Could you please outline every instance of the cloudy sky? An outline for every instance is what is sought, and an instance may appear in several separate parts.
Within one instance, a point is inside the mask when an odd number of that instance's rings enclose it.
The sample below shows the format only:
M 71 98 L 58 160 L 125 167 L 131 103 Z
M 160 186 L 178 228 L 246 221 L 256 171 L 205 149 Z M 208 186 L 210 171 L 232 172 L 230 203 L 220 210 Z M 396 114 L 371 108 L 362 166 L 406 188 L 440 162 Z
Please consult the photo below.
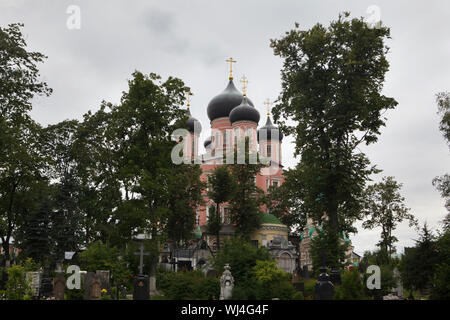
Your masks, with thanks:
M 438 128 L 439 119 L 434 97 L 437 92 L 450 90 L 450 2 L 446 0 L 437 1 L 364 1 L 236 0 L 218 1 L 204 0 L 154 1 L 0 0 L 0 25 L 4 28 L 8 23 L 21 22 L 25 24 L 24 32 L 30 49 L 45 53 L 49 59 L 40 67 L 42 78 L 55 90 L 51 98 L 36 98 L 32 114 L 35 120 L 45 125 L 73 118 L 79 119 L 89 110 L 97 110 L 102 100 L 118 103 L 122 92 L 127 89 L 127 80 L 135 69 L 147 73 L 154 72 L 166 78 L 171 75 L 181 78 L 193 91 L 192 112 L 203 124 L 203 139 L 209 134 L 209 121 L 206 114 L 206 107 L 211 98 L 223 90 L 227 83 L 227 58 L 231 56 L 238 62 L 234 65 L 235 80 L 245 74 L 249 81 L 248 95 L 263 116 L 266 111 L 263 102 L 268 98 L 275 100 L 280 91 L 280 78 L 281 58 L 274 56 L 269 44 L 270 39 L 279 38 L 297 22 L 305 29 L 319 23 L 326 25 L 344 11 L 350 11 L 353 16 L 375 19 L 379 16 L 385 25 L 391 27 L 390 53 L 388 57 L 391 66 L 386 79 L 384 93 L 400 102 L 397 108 L 386 113 L 388 120 L 377 144 L 362 148 L 374 164 L 385 171 L 373 179 L 377 182 L 384 175 L 392 175 L 403 184 L 402 192 L 406 199 L 406 204 L 422 223 L 426 221 L 432 228 L 437 229 L 446 212 L 441 198 L 431 183 L 432 178 L 450 171 L 449 150 Z M 360 230 L 359 234 L 350 236 L 357 252 L 374 249 L 381 230 Z M 418 234 L 405 223 L 396 228 L 395 234 L 399 239 L 398 248 L 401 253 L 404 247 L 413 245 Z M 292 139 L 284 139 L 283 155 L 284 163 L 289 168 L 299 161 L 293 157 Z M 74 28 L 77 12 L 74 7 L 80 9 L 80 29 Z

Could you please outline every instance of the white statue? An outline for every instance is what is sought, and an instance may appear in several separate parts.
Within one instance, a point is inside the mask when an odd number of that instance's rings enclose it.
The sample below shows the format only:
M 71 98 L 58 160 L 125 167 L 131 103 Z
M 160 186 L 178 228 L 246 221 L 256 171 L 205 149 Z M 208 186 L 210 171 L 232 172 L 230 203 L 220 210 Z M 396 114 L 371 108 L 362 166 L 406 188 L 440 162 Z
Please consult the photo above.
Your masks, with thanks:
M 231 299 L 232 295 L 232 291 L 234 286 L 234 279 L 230 271 L 230 267 L 229 264 L 225 264 L 224 269 L 225 269 L 220 279 L 221 290 L 220 295 L 220 300 L 227 300 Z

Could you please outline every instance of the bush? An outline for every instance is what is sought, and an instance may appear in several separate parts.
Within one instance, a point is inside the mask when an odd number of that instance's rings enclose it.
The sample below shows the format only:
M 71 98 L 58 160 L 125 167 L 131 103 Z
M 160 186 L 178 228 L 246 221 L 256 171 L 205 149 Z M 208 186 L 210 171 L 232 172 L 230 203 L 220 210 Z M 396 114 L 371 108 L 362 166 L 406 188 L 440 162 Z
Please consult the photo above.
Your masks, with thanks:
M 295 292 L 294 288 L 291 282 L 291 276 L 278 267 L 276 261 L 257 261 L 256 265 L 253 269 L 253 276 L 257 284 L 259 284 L 260 290 L 257 291 L 257 299 L 268 299 L 277 298 L 281 300 L 290 300 Z
M 4 293 L 7 300 L 29 300 L 32 295 L 32 293 L 30 285 L 26 279 L 25 272 L 25 268 L 19 265 L 15 265 L 7 269 L 8 276 L 8 280 L 6 284 Z
M 366 299 L 364 292 L 364 287 L 360 277 L 360 273 L 355 269 L 350 270 L 352 271 L 347 271 L 343 273 L 342 278 L 342 282 L 341 286 L 335 287 L 335 292 L 334 299 L 339 300 L 359 300 Z
M 67 289 L 65 293 L 65 300 L 83 300 L 84 298 L 84 288 L 80 288 L 82 289 Z
M 292 295 L 292 300 L 305 300 L 303 292 L 299 291 L 299 292 L 294 293 L 293 297 Z
M 445 263 L 437 265 L 435 276 L 433 281 L 433 285 L 430 298 L 437 300 L 450 300 L 450 266 Z
M 304 286 L 304 295 L 306 300 L 313 300 L 314 298 L 315 286 L 318 280 L 312 279 L 309 280 L 305 281 Z
M 170 271 L 157 273 L 157 286 L 167 299 L 174 300 L 205 300 L 218 299 L 220 295 L 220 283 L 219 279 L 206 277 L 202 272 L 197 270 L 198 271 L 174 272 Z

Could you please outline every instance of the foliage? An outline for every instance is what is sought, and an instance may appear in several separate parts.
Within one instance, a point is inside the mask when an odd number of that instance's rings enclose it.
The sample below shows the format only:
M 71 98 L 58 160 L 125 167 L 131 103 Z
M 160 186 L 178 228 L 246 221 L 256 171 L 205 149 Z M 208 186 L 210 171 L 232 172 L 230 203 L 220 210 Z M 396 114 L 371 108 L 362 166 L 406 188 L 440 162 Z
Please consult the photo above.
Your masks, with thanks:
M 297 293 L 296 291 L 292 297 L 292 300 L 305 300 L 303 292 L 299 291 Z
M 83 300 L 84 298 L 84 290 L 85 290 L 82 286 L 80 289 L 76 289 L 68 290 L 65 291 L 65 300 Z
M 315 279 L 311 279 L 304 282 L 304 292 L 305 300 L 312 300 L 314 299 L 315 287 L 317 280 Z
M 276 261 L 270 261 L 267 260 L 263 261 L 257 261 L 256 264 L 253 268 L 254 278 L 261 289 L 258 293 L 257 299 L 266 299 L 278 298 L 282 300 L 287 300 L 292 298 L 295 292 L 294 288 L 291 281 L 291 276 L 278 267 Z
M 238 286 L 246 280 L 251 279 L 253 275 L 252 270 L 254 266 L 256 266 L 258 260 L 261 261 L 268 261 L 273 260 L 265 247 L 257 248 L 244 239 L 237 237 L 225 242 L 224 246 L 216 255 L 212 263 L 220 275 L 223 271 L 224 264 L 230 264 L 231 272 L 235 280 L 236 285 Z
M 425 223 L 420 233 L 420 239 L 416 241 L 416 246 L 412 248 L 405 248 L 405 253 L 401 261 L 399 270 L 400 270 L 402 281 L 405 288 L 413 291 L 425 289 L 429 287 L 439 260 L 435 237 Z
M 264 202 L 264 192 L 255 185 L 255 176 L 259 173 L 263 166 L 259 159 L 259 155 L 250 150 L 250 142 L 249 137 L 245 137 L 244 143 L 238 143 L 238 147 L 233 150 L 234 160 L 233 164 L 228 165 L 232 175 L 237 183 L 232 199 L 229 202 L 230 207 L 231 223 L 235 226 L 236 234 L 247 239 L 254 231 L 258 229 L 261 223 L 260 218 L 262 212 L 260 207 Z M 256 160 L 254 165 L 252 159 Z
M 389 67 L 386 57 L 388 49 L 385 45 L 385 40 L 390 37 L 390 29 L 385 27 L 369 28 L 363 18 L 348 19 L 350 13 L 345 13 L 327 27 L 317 24 L 308 30 L 300 30 L 298 24 L 282 38 L 270 41 L 275 54 L 283 58 L 282 81 L 282 91 L 277 104 L 273 109 L 274 118 L 285 135 L 293 135 L 295 140 L 295 155 L 302 155 L 301 160 L 293 172 L 296 192 L 303 214 L 319 221 L 325 212 L 329 219 L 331 228 L 336 234 L 342 231 L 353 232 L 352 223 L 361 218 L 361 199 L 366 182 L 371 174 L 378 172 L 370 163 L 365 154 L 359 151 L 358 146 L 362 143 L 368 144 L 376 142 L 380 127 L 386 124 L 381 114 L 386 110 L 392 109 L 398 104 L 395 100 L 381 94 L 385 75 Z M 299 223 L 305 220 L 302 216 Z
M 42 265 L 34 261 L 32 258 L 29 257 L 25 259 L 22 264 L 23 267 L 25 272 L 31 272 L 38 271 L 42 266 Z
M 376 265 L 380 267 L 381 277 L 381 294 L 384 295 L 391 293 L 391 289 L 396 286 L 396 280 L 394 277 L 394 269 L 398 267 L 399 263 L 398 259 L 392 259 L 385 248 L 381 248 L 373 252 L 367 251 L 364 254 L 363 258 L 361 259 L 359 271 L 363 272 L 363 282 L 366 283 L 368 278 L 371 275 L 366 273 L 367 267 L 370 265 Z M 366 296 L 374 296 L 376 291 L 369 290 L 366 286 L 365 291 Z
M 7 269 L 8 276 L 8 280 L 5 286 L 5 295 L 7 300 L 24 300 L 29 298 L 32 294 L 30 285 L 26 279 L 25 272 L 25 268 L 18 265 L 14 265 Z
M 123 257 L 121 252 L 118 248 L 109 246 L 108 244 L 103 244 L 100 240 L 95 242 L 91 243 L 87 249 L 79 254 L 80 267 L 84 270 L 94 272 L 97 270 L 110 270 L 112 277 L 116 284 L 126 284 L 132 276 L 131 270 L 127 267 L 127 263 Z
M 10 24 L 5 28 L 0 28 L 0 83 L 0 236 L 5 254 L 5 260 L 10 261 L 9 248 L 11 236 L 33 205 L 33 195 L 37 189 L 36 185 L 42 180 L 42 173 L 44 165 L 43 158 L 39 151 L 38 134 L 40 127 L 29 116 L 32 98 L 38 95 L 50 95 L 51 91 L 45 82 L 38 81 L 39 73 L 37 65 L 46 58 L 42 53 L 26 51 L 26 43 L 20 29 L 23 24 Z
M 382 227 L 381 241 L 377 245 L 383 248 L 389 253 L 393 253 L 393 244 L 399 240 L 396 237 L 392 235 L 392 231 L 395 230 L 397 224 L 402 222 L 405 220 L 409 221 L 409 227 L 417 226 L 417 220 L 413 215 L 408 213 L 409 209 L 404 204 L 404 198 L 400 194 L 400 190 L 402 185 L 394 180 L 394 177 L 388 176 L 390 177 L 384 177 L 382 182 L 368 186 L 366 190 L 364 213 L 368 218 L 363 224 L 364 229 L 372 229 L 376 227 Z
M 177 300 L 205 300 L 218 299 L 220 295 L 220 279 L 207 277 L 200 271 L 196 270 L 197 271 L 188 271 L 178 272 L 166 271 L 157 273 L 157 288 L 163 292 L 166 299 Z
M 213 202 L 217 205 L 214 211 L 209 213 L 208 226 L 207 224 L 208 232 L 216 235 L 218 248 L 220 251 L 220 241 L 219 234 L 222 227 L 221 217 L 220 212 L 220 205 L 232 199 L 234 195 L 237 186 L 235 178 L 230 172 L 229 168 L 226 166 L 219 166 L 208 176 L 209 188 L 208 195 Z
M 317 275 L 320 268 L 323 264 L 332 268 L 343 268 L 346 263 L 346 251 L 348 247 L 348 243 L 342 240 L 330 227 L 327 221 L 324 221 L 321 231 L 319 229 L 317 236 L 311 238 L 310 254 L 313 264 L 313 269 Z
M 354 268 L 353 270 L 343 272 L 342 277 L 342 284 L 335 288 L 335 294 L 334 299 L 339 300 L 359 300 L 366 299 L 364 292 L 364 287 L 362 282 L 360 273 Z

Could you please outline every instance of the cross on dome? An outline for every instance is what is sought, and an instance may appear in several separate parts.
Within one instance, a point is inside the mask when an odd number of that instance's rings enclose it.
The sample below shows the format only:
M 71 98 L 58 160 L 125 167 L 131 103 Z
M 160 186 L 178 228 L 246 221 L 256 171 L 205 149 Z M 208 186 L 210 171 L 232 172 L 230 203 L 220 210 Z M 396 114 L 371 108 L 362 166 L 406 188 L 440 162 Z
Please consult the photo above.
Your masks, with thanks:
M 225 61 L 228 62 L 229 62 L 230 66 L 230 72 L 229 79 L 231 80 L 233 79 L 232 70 L 232 64 L 238 62 L 234 60 L 233 59 L 231 56 L 230 58 Z

